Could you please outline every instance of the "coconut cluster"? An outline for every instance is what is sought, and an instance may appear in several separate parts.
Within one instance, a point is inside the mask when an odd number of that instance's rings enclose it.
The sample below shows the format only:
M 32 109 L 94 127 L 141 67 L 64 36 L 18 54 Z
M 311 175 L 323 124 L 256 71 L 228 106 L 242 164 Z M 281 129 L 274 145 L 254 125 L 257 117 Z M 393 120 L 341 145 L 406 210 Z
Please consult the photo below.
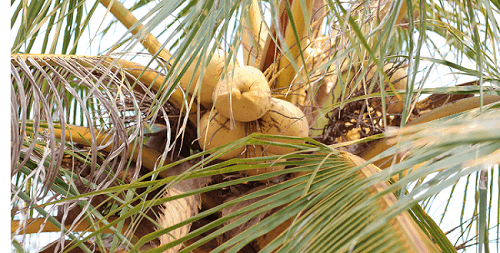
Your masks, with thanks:
M 308 137 L 308 124 L 303 112 L 292 103 L 272 97 L 268 82 L 264 74 L 257 68 L 250 66 L 237 67 L 220 81 L 222 71 L 215 71 L 209 74 L 218 74 L 205 81 L 205 76 L 201 84 L 201 104 L 213 104 L 214 109 L 207 112 L 201 117 L 199 124 L 199 137 L 198 141 L 202 150 L 207 150 L 221 146 L 245 137 L 253 132 L 258 132 L 263 134 L 302 137 Z M 253 146 L 251 147 L 241 147 L 225 153 L 220 159 L 229 159 L 237 156 L 249 158 L 286 154 L 295 150 L 293 149 L 274 146 Z M 284 169 L 284 165 L 251 170 L 245 172 L 249 175 L 255 175 L 271 171 Z M 223 59 L 211 59 L 206 71 L 223 69 Z M 210 96 L 210 101 L 202 99 Z M 195 76 L 185 78 L 199 78 Z M 218 81 L 214 86 L 214 79 Z

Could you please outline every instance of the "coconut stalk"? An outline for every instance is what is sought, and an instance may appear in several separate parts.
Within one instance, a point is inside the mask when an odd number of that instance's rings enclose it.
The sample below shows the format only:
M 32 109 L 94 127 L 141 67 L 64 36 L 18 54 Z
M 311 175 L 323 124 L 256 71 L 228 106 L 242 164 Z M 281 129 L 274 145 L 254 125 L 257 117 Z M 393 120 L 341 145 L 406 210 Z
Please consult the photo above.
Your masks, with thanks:
M 139 34 L 144 27 L 142 24 L 138 24 L 139 20 L 126 8 L 117 0 L 100 0 L 101 4 L 103 4 L 127 29 L 131 29 L 135 25 L 136 25 L 131 31 L 133 35 L 138 35 L 140 42 L 151 55 L 156 55 L 157 53 L 159 58 L 166 62 L 171 58 L 171 54 L 167 50 L 163 48 L 163 46 L 151 33 L 143 34 L 144 33 Z M 167 69 L 170 67 L 166 64 Z
M 277 39 L 275 41 L 277 29 L 274 22 L 272 23 L 267 37 L 264 44 L 263 49 L 263 53 L 260 60 L 259 65 L 259 69 L 264 73 L 275 61 L 276 63 L 276 59 L 278 52 L 278 48 L 276 42 L 280 43 Z M 289 0 L 284 0 L 280 2 L 278 7 L 279 19 L 280 21 L 278 30 L 284 31 L 288 22 L 288 18 L 285 12 L 285 1 Z M 293 0 L 288 1 L 293 3 Z
M 317 90 L 315 98 L 310 98 L 310 104 L 311 102 L 316 109 L 317 110 L 313 110 L 312 115 L 308 119 L 310 124 L 313 125 L 319 111 L 320 110 L 316 108 L 321 108 L 324 106 L 326 99 L 330 96 L 331 88 L 328 84 L 330 83 L 326 79 L 319 86 L 314 85 L 311 90 L 316 91 Z M 376 23 L 380 23 L 381 20 L 386 16 L 390 9 L 392 1 L 382 4 L 381 5 L 380 1 L 376 1 L 370 5 L 370 8 L 375 9 L 377 18 Z M 402 22 L 402 19 L 406 13 L 406 2 L 403 3 L 396 19 L 396 26 Z M 341 68 L 340 73 L 343 73 L 349 68 L 349 64 L 344 63 Z M 339 85 L 332 84 L 335 86 L 337 93 L 340 93 L 341 89 Z M 318 18 L 318 14 L 313 13 L 313 17 L 314 19 Z M 316 2 L 313 11 L 320 6 Z M 330 80 L 336 81 L 336 76 L 333 76 Z M 363 28 L 364 36 L 368 32 Z M 375 45 L 377 43 L 372 41 L 371 46 Z
M 319 74 L 323 76 L 322 80 L 317 81 L 311 84 L 307 89 L 308 91 L 304 111 L 310 126 L 312 126 L 316 124 L 319 114 L 329 100 L 331 101 L 341 96 L 342 87 L 338 83 L 337 76 L 340 72 L 343 77 L 349 66 L 348 62 L 344 62 L 341 66 L 341 69 L 337 69 L 333 63 L 330 67 L 331 74 L 325 71 Z M 316 64 L 323 64 L 325 58 L 328 59 L 328 56 L 333 55 L 332 44 L 331 46 L 330 38 L 324 37 L 317 37 L 312 43 L 311 47 L 306 50 L 306 54 L 308 59 L 308 64 L 312 63 L 312 67 L 306 66 L 313 69 Z M 346 96 L 349 91 L 345 91 Z
M 377 23 L 381 23 L 379 22 L 384 19 L 387 14 L 390 10 L 391 9 L 392 1 L 391 1 L 383 3 L 380 3 L 384 1 L 376 1 L 372 3 L 371 8 L 373 8 L 377 11 L 375 11 L 376 15 L 375 15 L 377 19 L 376 18 Z M 395 24 L 398 25 L 402 22 L 403 18 L 406 13 L 407 8 L 407 4 L 406 1 L 402 1 L 401 7 L 399 12 L 396 18 L 396 20 Z
M 481 102 L 481 97 L 470 97 L 449 103 L 444 105 L 426 113 L 415 119 L 409 122 L 407 125 L 415 125 L 424 123 L 466 111 L 472 109 L 479 107 Z M 384 140 L 380 140 L 373 146 L 362 154 L 360 156 L 364 159 L 368 160 L 374 157 L 395 145 L 391 144 Z M 392 157 L 388 157 L 377 160 L 373 164 L 383 169 L 388 167 L 392 164 L 389 162 L 394 158 Z M 485 105 L 500 101 L 500 96 L 492 95 L 483 95 L 483 105 Z
M 321 110 L 325 105 L 336 83 L 331 81 L 332 79 L 325 79 L 321 80 L 318 85 L 315 85 L 310 89 L 316 93 L 311 94 L 311 98 L 308 104 L 310 105 L 304 109 L 308 111 L 305 112 L 309 125 L 309 126 L 313 126 L 316 122 L 318 118 L 319 114 Z
M 275 42 L 276 34 L 276 28 L 275 23 L 272 23 L 263 47 L 263 53 L 260 60 L 259 65 L 259 69 L 263 72 L 267 70 L 271 65 L 277 61 L 276 57 L 278 56 L 278 47 Z M 312 12 L 312 18 L 311 23 L 313 23 L 313 36 L 315 37 L 320 30 L 325 11 L 325 0 L 315 0 L 313 5 Z M 278 9 L 280 24 L 278 30 L 284 32 L 289 22 L 288 16 L 286 12 L 287 1 L 290 5 L 293 1 L 293 0 L 284 0 L 279 3 Z M 280 44 L 279 40 L 276 41 Z
M 291 88 L 290 86 L 297 73 L 294 67 L 290 66 L 297 57 L 301 58 L 296 63 L 297 68 L 300 69 L 305 63 L 301 56 L 301 54 L 307 43 L 306 37 L 310 29 L 310 23 L 314 1 L 315 0 L 307 0 L 305 2 L 306 6 L 301 5 L 303 1 L 293 1 L 291 5 L 291 18 L 293 18 L 293 23 L 290 21 L 286 28 L 284 38 L 284 43 L 289 49 L 290 54 L 285 57 L 281 57 L 279 61 L 279 69 L 283 69 L 276 79 L 276 83 L 275 88 L 280 89 L 279 92 L 285 96 L 284 99 L 295 105 L 298 101 L 298 94 L 301 89 L 295 88 L 291 91 L 294 94 L 288 95 Z
M 312 29 L 313 33 L 313 37 L 315 38 L 318 36 L 322 29 L 323 25 L 323 21 L 325 17 L 326 13 L 326 8 L 327 4 L 326 4 L 325 0 L 315 0 L 313 4 L 311 18 Z
M 248 14 L 242 23 L 243 25 L 243 34 L 242 43 L 244 55 L 244 65 L 259 66 L 263 48 L 265 43 L 265 39 L 268 35 L 268 31 L 262 19 L 259 6 L 259 2 L 256 0 L 252 0 L 248 10 Z

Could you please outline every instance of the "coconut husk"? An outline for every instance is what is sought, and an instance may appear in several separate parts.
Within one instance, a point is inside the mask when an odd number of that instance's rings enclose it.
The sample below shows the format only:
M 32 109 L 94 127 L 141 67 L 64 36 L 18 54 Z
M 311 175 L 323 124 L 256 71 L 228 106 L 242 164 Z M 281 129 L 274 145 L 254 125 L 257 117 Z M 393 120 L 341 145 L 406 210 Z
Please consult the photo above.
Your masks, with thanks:
M 152 127 L 155 131 L 143 134 L 145 137 L 149 137 L 145 143 L 145 147 L 155 150 L 161 154 L 165 152 L 165 148 L 168 147 L 171 149 L 167 152 L 167 156 L 173 160 L 177 160 L 178 156 L 187 157 L 190 155 L 191 149 L 196 150 L 202 150 L 198 145 L 186 145 L 194 142 L 193 141 L 197 138 L 196 127 L 191 121 L 187 121 L 187 125 L 184 129 L 180 126 L 179 117 L 181 117 L 179 109 L 175 108 L 167 101 L 163 107 L 167 113 L 168 119 L 165 118 L 165 115 L 158 115 L 154 122 L 156 122 Z M 152 105 L 142 101 L 142 105 L 149 109 Z M 181 128 L 184 130 L 183 134 L 180 134 Z M 170 127 L 170 132 L 167 127 L 168 123 Z M 170 137 L 170 143 L 166 143 Z
M 151 137 L 146 141 L 145 146 L 161 153 L 165 150 L 167 139 L 167 132 L 166 128 L 161 130 L 150 134 L 147 134 Z
M 160 208 L 158 223 L 162 228 L 167 228 L 179 223 L 197 214 L 201 207 L 201 199 L 199 194 L 198 194 L 170 201 L 162 204 Z M 198 189 L 205 186 L 209 183 L 210 179 L 208 176 L 203 178 L 196 178 L 184 180 L 181 181 L 168 188 L 165 197 L 174 196 Z M 189 233 L 192 224 L 187 224 L 159 237 L 160 245 L 164 245 L 184 236 Z M 179 175 L 191 168 L 192 164 L 188 161 L 170 169 L 169 176 Z M 182 245 L 179 244 L 163 252 L 171 253 L 178 252 Z
M 262 145 L 247 145 L 246 148 L 245 153 L 239 156 L 246 158 L 273 156 L 272 152 L 268 152 Z M 252 169 L 244 171 L 240 171 L 237 173 L 244 175 L 250 176 L 254 176 L 262 174 L 271 172 L 278 171 L 285 169 L 285 165 L 277 166 L 272 166 L 269 164 L 263 164 L 261 168 Z M 275 177 L 259 180 L 258 181 L 262 183 L 274 182 L 277 183 L 281 182 L 283 180 L 277 179 L 281 176 L 275 176 Z M 286 162 L 286 159 L 277 159 L 273 162 Z M 253 162 L 249 164 L 258 164 L 258 162 Z M 273 161 L 268 161 L 271 162 Z
M 227 197 L 226 191 L 222 189 L 218 189 L 213 191 L 205 192 L 200 194 L 202 205 L 202 209 L 204 210 L 208 210 L 222 204 Z
M 201 72 L 201 66 L 199 66 L 195 73 L 195 69 L 200 56 L 195 56 L 195 61 L 189 66 L 185 74 L 181 77 L 180 86 L 185 90 L 189 90 L 189 94 L 196 97 L 203 106 L 211 107 L 212 101 L 212 95 L 217 84 L 223 75 L 226 75 L 239 66 L 238 62 L 233 62 L 231 58 L 225 70 L 226 57 L 229 55 L 224 51 L 218 48 L 212 56 L 208 65 L 205 70 L 204 75 L 200 82 L 199 79 Z M 197 86 L 201 85 L 201 87 Z
M 258 223 L 264 219 L 274 211 L 270 210 L 262 213 L 239 226 L 233 229 L 228 231 L 218 238 L 219 244 L 227 241 L 236 236 L 247 229 Z M 221 217 L 227 216 L 234 212 L 259 201 L 267 197 L 269 195 L 265 195 L 260 197 L 241 202 L 238 203 L 229 207 L 225 208 L 221 211 Z M 262 186 L 256 187 L 245 193 L 241 195 L 228 198 L 225 202 L 228 202 L 235 199 L 240 197 L 262 189 L 268 187 L 268 185 L 264 185 Z M 227 226 L 241 217 L 242 216 L 238 216 L 224 223 L 223 226 Z M 244 216 L 245 214 L 241 215 Z
M 303 112 L 295 105 L 287 101 L 275 98 L 271 98 L 271 107 L 269 111 L 257 121 L 257 126 L 251 126 L 255 128 L 254 132 L 259 132 L 263 134 L 288 136 L 299 137 L 308 137 L 308 132 L 309 126 L 306 118 Z M 279 155 L 286 154 L 296 151 L 294 148 L 289 148 L 269 145 L 265 147 L 266 152 Z M 303 141 L 291 140 L 281 140 L 280 138 L 279 142 L 296 143 L 303 143 Z M 265 138 L 266 140 L 277 141 L 271 138 L 271 139 Z
M 250 66 L 243 66 L 235 69 L 231 76 L 228 76 L 218 83 L 213 93 L 213 100 L 215 108 L 226 118 L 234 119 L 235 121 L 246 122 L 254 121 L 262 117 L 271 108 L 271 92 L 265 75 L 257 68 Z
M 206 253 L 211 252 L 211 251 L 219 246 L 219 244 L 216 239 L 213 239 L 208 242 L 195 248 L 190 251 L 192 253 Z M 210 217 L 206 217 L 192 223 L 191 230 L 192 231 L 193 231 L 206 225 L 212 222 L 217 218 Z M 187 247 L 188 246 L 204 238 L 214 232 L 217 228 L 213 228 L 213 229 L 207 231 L 183 243 L 183 245 Z M 184 246 L 182 249 L 185 248 Z

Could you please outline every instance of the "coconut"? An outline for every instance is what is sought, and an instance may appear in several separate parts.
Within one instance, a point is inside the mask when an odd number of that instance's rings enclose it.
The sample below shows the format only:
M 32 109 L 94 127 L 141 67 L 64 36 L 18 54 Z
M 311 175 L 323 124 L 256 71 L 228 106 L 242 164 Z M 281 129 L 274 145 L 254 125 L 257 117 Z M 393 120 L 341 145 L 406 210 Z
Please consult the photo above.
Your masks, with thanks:
M 260 70 L 251 66 L 243 66 L 235 69 L 233 75 L 229 75 L 218 83 L 213 95 L 213 100 L 215 108 L 217 108 L 222 115 L 228 118 L 232 118 L 236 121 L 244 122 L 248 122 L 256 120 L 260 118 L 268 111 L 271 106 L 271 92 L 266 78 Z
M 212 95 L 215 88 L 222 75 L 225 65 L 225 53 L 223 50 L 217 49 L 214 53 L 208 65 L 205 70 L 204 75 L 201 81 L 201 86 L 200 103 L 207 105 L 212 103 Z M 193 73 L 196 65 L 197 64 L 193 63 L 182 77 L 180 85 L 186 91 L 190 83 L 192 76 L 193 80 L 189 92 L 192 95 L 196 93 L 197 95 L 197 84 L 200 74 L 200 70 L 201 66 L 198 67 L 197 72 Z M 236 65 L 236 67 L 239 65 L 229 61 L 227 68 L 228 75 Z M 199 59 L 196 57 L 195 62 Z
M 263 134 L 288 136 L 301 137 L 308 137 L 308 122 L 303 112 L 296 106 L 288 101 L 272 98 L 271 101 L 271 109 L 258 120 L 258 131 Z M 286 154 L 295 151 L 295 149 L 276 146 L 265 146 L 265 151 L 274 154 Z M 273 141 L 292 143 L 297 143 L 297 141 L 277 139 L 269 139 Z
M 270 156 L 276 155 L 269 152 L 268 152 L 260 145 L 248 145 L 244 155 L 245 158 L 250 158 Z M 265 165 L 264 165 L 260 168 L 252 169 L 244 171 L 240 171 L 245 173 L 249 176 L 254 176 L 270 172 L 283 170 L 286 166 L 271 166 L 267 164 Z M 269 181 L 271 181 L 277 177 L 277 176 L 271 178 L 260 180 L 258 181 L 265 183 Z M 275 162 L 284 162 L 287 160 L 285 159 L 279 159 Z M 256 163 L 251 163 L 254 164 Z
M 218 147 L 240 139 L 246 137 L 245 124 L 241 122 L 235 122 L 231 123 L 229 119 L 221 115 L 217 109 L 214 109 L 213 111 L 205 113 L 200 120 L 200 137 L 198 141 L 202 149 L 206 150 Z M 241 154 L 244 150 L 244 146 L 233 150 L 218 158 L 221 159 L 229 159 Z

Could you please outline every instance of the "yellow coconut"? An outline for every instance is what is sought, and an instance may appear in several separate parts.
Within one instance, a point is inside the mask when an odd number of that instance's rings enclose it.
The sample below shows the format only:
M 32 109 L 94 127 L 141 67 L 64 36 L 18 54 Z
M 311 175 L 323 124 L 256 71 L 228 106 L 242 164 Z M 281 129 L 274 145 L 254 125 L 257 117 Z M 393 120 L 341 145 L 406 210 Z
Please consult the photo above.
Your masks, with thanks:
M 225 65 L 225 58 L 226 54 L 223 50 L 217 49 L 214 53 L 209 63 L 204 72 L 204 75 L 201 81 L 201 86 L 200 103 L 205 104 L 212 104 L 212 95 L 215 88 L 223 73 Z M 197 84 L 200 74 L 200 70 L 201 66 L 200 65 L 195 73 L 194 71 L 198 57 L 197 57 L 194 62 L 190 65 L 188 69 L 181 79 L 181 86 L 185 91 L 188 88 L 192 77 L 193 77 L 192 83 L 189 92 L 191 95 L 196 94 L 197 96 Z M 236 67 L 239 65 L 229 61 L 227 68 L 227 74 L 229 74 L 236 65 Z
M 268 152 L 260 145 L 248 145 L 244 154 L 242 155 L 246 158 L 250 158 L 270 156 L 276 155 L 269 152 Z M 269 166 L 269 164 L 266 164 L 259 168 L 243 171 L 242 172 L 247 174 L 249 176 L 254 176 L 266 173 L 283 170 L 286 166 Z M 262 180 L 258 180 L 264 183 L 271 181 L 277 177 L 277 176 L 274 177 Z M 280 159 L 275 162 L 284 162 L 287 160 L 285 159 Z M 273 161 L 270 161 L 266 163 L 269 163 Z
M 271 105 L 271 92 L 266 78 L 260 70 L 251 66 L 243 66 L 235 69 L 233 75 L 229 75 L 218 83 L 213 95 L 213 100 L 215 108 L 217 108 L 222 115 L 229 118 L 233 117 L 235 121 L 248 122 L 256 120 L 263 116 L 269 109 Z
M 298 107 L 291 103 L 280 99 L 272 98 L 271 101 L 271 109 L 258 120 L 258 131 L 263 134 L 288 136 L 301 137 L 308 137 L 308 122 L 303 112 Z M 265 151 L 275 154 L 286 154 L 295 151 L 293 148 L 287 148 L 276 146 L 264 146 Z M 275 141 L 291 143 L 295 143 L 298 141 L 284 140 L 274 140 Z
M 407 81 L 407 73 L 403 68 L 399 68 L 391 75 L 389 79 L 396 90 L 402 90 L 406 89 Z M 385 98 L 386 104 L 386 113 L 391 114 L 401 113 L 404 105 L 404 101 L 399 100 L 397 96 L 390 96 Z M 366 75 L 367 85 L 370 85 L 371 80 L 373 77 L 376 70 L 376 65 L 370 69 Z M 394 67 L 394 63 L 389 63 L 383 66 L 383 71 L 387 73 Z M 371 105 L 375 107 L 380 105 L 379 101 L 376 101 Z M 388 91 L 392 91 L 393 90 L 389 87 L 384 88 Z M 387 82 L 384 82 L 384 86 L 388 86 Z
M 231 123 L 229 119 L 223 116 L 215 108 L 213 111 L 205 113 L 200 120 L 200 137 L 198 141 L 202 149 L 206 150 L 218 147 L 240 139 L 246 137 L 245 123 L 239 122 L 235 122 Z M 244 150 L 244 146 L 233 150 L 220 157 L 219 159 L 229 159 L 241 154 Z

